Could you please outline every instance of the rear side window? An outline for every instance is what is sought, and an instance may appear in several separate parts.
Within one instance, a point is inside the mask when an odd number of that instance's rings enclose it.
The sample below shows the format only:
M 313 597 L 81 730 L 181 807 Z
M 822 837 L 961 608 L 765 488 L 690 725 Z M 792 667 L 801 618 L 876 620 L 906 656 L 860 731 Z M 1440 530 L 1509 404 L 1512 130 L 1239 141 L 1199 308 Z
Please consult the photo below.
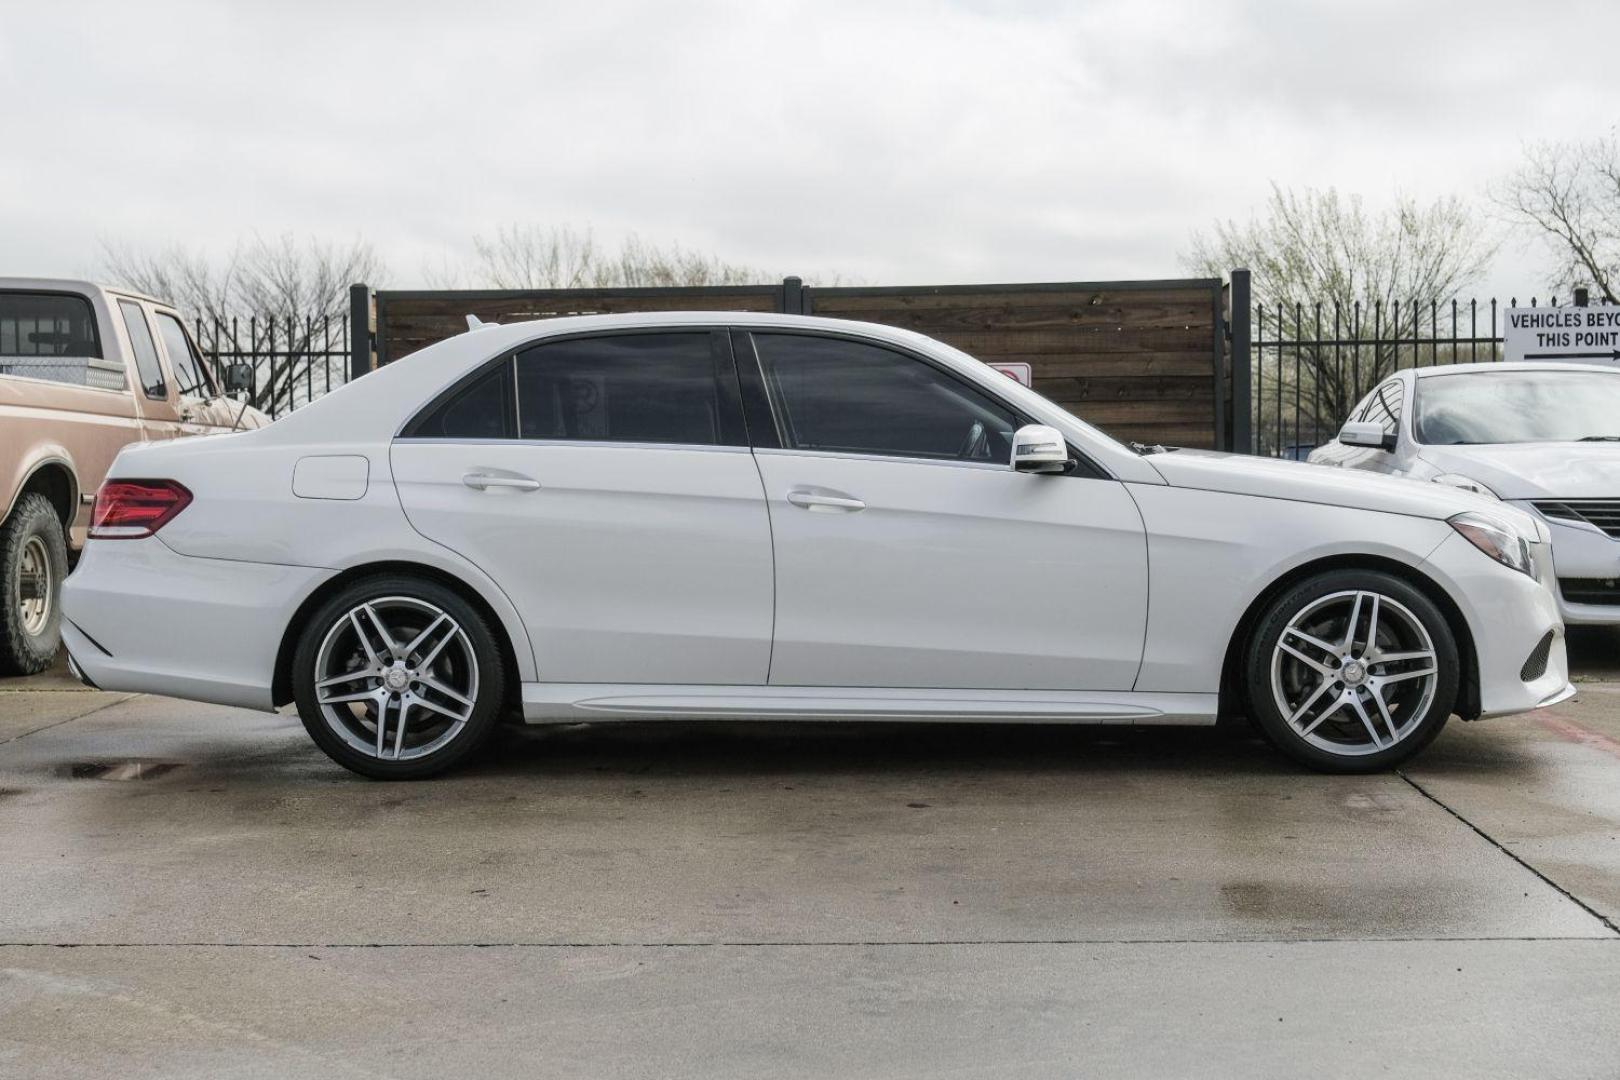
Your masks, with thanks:
M 1008 463 L 1017 419 L 1010 409 L 978 390 L 919 359 L 871 344 L 829 337 L 754 334 L 754 341 L 785 445 L 794 449 L 968 461 Z
M 197 397 L 209 397 L 213 393 L 202 362 L 180 322 L 174 316 L 158 311 L 155 317 L 176 381 L 178 394 Z
M 142 388 L 148 398 L 163 399 L 167 397 L 167 386 L 150 328 L 141 307 L 132 301 L 120 300 L 119 305 L 132 347 Z
M 126 388 L 122 366 L 104 359 L 92 306 L 85 297 L 71 294 L 0 292 L 0 373 L 113 390 Z
M 511 438 L 514 432 L 513 383 L 512 363 L 509 359 L 497 364 L 454 393 L 413 425 L 406 434 L 411 437 L 432 438 L 487 439 Z
M 539 345 L 517 354 L 517 414 L 521 439 L 600 441 L 654 444 L 719 445 L 726 443 L 726 402 L 721 395 L 721 375 L 736 382 L 728 367 L 724 370 L 712 336 L 706 332 L 630 334 L 564 340 Z

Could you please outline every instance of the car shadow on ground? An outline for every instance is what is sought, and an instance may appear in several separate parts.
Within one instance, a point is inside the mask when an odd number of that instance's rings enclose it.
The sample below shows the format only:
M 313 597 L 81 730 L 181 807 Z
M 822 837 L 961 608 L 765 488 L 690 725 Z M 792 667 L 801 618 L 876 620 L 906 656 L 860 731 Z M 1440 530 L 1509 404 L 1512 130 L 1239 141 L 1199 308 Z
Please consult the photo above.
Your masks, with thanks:
M 670 721 L 525 727 L 514 725 L 503 730 L 486 753 L 463 772 L 486 775 L 607 773 L 672 776 L 841 776 L 922 771 L 939 775 L 1116 772 L 1220 772 L 1235 775 L 1276 774 L 1298 771 L 1242 722 L 1217 728 L 1145 728 L 1057 725 L 953 723 L 855 723 Z

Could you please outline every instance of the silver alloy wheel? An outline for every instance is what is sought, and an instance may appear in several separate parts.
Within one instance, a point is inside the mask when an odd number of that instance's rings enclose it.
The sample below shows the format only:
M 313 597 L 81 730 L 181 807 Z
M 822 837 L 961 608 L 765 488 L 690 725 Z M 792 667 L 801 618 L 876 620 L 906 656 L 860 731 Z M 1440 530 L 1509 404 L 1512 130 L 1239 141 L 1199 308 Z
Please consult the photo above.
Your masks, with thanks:
M 53 593 L 53 569 L 46 543 L 40 536 L 33 536 L 28 539 L 22 550 L 19 566 L 19 616 L 25 632 L 31 636 L 38 636 L 49 623 Z
M 1295 614 L 1284 628 L 1272 653 L 1271 686 L 1275 703 L 1286 723 L 1309 744 L 1336 755 L 1361 756 L 1386 750 L 1410 736 L 1433 703 L 1439 674 L 1436 650 L 1427 629 L 1409 609 L 1390 597 L 1367 590 L 1346 590 L 1318 598 Z
M 466 632 L 449 614 L 431 603 L 412 597 L 390 596 L 361 603 L 336 620 L 325 636 L 315 658 L 315 691 L 323 719 L 331 730 L 356 750 L 378 760 L 409 761 L 426 756 L 451 743 L 461 732 L 473 714 L 479 687 L 477 655 Z

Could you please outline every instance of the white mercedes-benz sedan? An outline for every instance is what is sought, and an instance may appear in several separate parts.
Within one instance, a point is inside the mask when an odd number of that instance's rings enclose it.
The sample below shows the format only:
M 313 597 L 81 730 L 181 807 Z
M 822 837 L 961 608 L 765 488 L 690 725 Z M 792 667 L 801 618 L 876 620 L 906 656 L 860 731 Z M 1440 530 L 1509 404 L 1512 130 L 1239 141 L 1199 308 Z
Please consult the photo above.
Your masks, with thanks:
M 1374 388 L 1356 407 L 1337 438 L 1311 453 L 1310 462 L 1443 483 L 1503 501 L 1543 519 L 1549 530 L 1561 616 L 1567 624 L 1620 624 L 1620 370 L 1590 365 L 1525 362 L 1446 365 L 1398 372 Z
M 366 376 L 260 431 L 124 450 L 97 498 L 87 551 L 64 588 L 64 636 L 75 668 L 90 684 L 269 710 L 293 701 L 311 737 L 337 762 L 368 777 L 417 778 L 465 761 L 509 715 L 536 722 L 666 718 L 939 720 L 1208 725 L 1224 714 L 1247 714 L 1280 749 L 1313 768 L 1350 772 L 1386 768 L 1424 747 L 1448 720 L 1530 710 L 1571 696 L 1545 526 L 1529 514 L 1454 488 L 1247 457 L 1124 446 L 960 351 L 897 328 L 792 316 L 694 313 L 572 318 L 475 329 Z

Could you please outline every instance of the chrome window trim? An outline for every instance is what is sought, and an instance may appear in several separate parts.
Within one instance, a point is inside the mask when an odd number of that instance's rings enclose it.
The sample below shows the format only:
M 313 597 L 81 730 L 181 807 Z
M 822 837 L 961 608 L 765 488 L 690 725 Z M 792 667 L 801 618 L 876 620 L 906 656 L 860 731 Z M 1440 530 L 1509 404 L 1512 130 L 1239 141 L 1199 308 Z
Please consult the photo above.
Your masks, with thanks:
M 753 451 L 756 455 L 823 458 L 879 462 L 893 462 L 1008 472 L 1016 472 L 1011 463 L 981 462 L 852 451 L 803 450 L 786 448 L 758 448 Z
M 406 444 L 483 445 L 546 447 L 591 448 L 622 450 L 669 450 L 703 452 L 750 453 L 750 448 L 746 446 L 676 443 L 654 443 L 599 440 L 583 440 L 451 437 L 395 436 L 389 444 L 401 443 Z

